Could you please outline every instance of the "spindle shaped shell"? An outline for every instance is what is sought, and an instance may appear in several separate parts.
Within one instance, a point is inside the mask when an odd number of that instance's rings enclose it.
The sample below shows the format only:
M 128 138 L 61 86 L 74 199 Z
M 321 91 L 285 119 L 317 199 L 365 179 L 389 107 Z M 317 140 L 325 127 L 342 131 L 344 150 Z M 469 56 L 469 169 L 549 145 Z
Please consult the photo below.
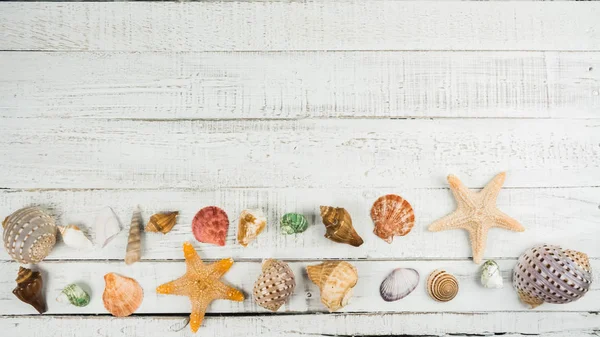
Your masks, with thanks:
M 143 290 L 137 281 L 131 278 L 112 273 L 108 273 L 104 277 L 106 284 L 102 299 L 103 298 L 104 307 L 114 316 L 121 317 L 129 316 L 137 310 L 143 301 Z
M 253 291 L 254 299 L 258 305 L 272 311 L 277 311 L 289 298 L 293 294 L 296 284 L 294 275 L 288 264 L 282 261 L 272 259 L 268 259 L 263 262 L 261 274 L 254 285 Z
M 220 246 L 224 246 L 229 225 L 228 217 L 225 211 L 215 206 L 207 206 L 209 207 L 202 208 L 195 216 L 192 222 L 192 229 L 194 236 L 199 242 L 210 243 Z
M 34 271 L 20 266 L 16 281 L 18 286 L 13 290 L 13 294 L 20 300 L 32 306 L 41 314 L 47 311 L 46 302 L 42 294 L 43 282 L 40 272 Z
M 160 232 L 164 234 L 170 232 L 176 223 L 179 212 L 175 211 L 176 212 L 159 213 L 152 215 L 149 220 L 145 228 L 145 232 Z
M 356 284 L 358 280 L 358 276 L 356 268 L 348 262 L 342 261 L 328 261 L 320 264 L 307 267 L 307 273 L 310 280 L 318 286 L 320 290 L 321 302 L 332 312 L 337 310 L 347 305 L 353 293 L 352 289 Z
M 38 207 L 27 207 L 16 211 L 10 215 L 4 220 L 3 225 L 4 229 L 3 238 L 5 248 L 9 255 L 18 262 L 24 264 L 34 264 L 40 262 L 50 253 L 56 242 L 57 228 L 54 218 L 42 208 Z
M 529 249 L 520 256 L 513 271 L 513 284 L 522 302 L 534 308 L 545 302 L 557 304 L 562 304 L 576 301 L 585 295 L 590 289 L 593 277 L 588 257 L 585 253 L 572 250 L 566 250 L 554 245 L 541 245 Z
M 320 210 L 324 225 L 326 226 L 326 232 L 325 237 L 335 242 L 349 244 L 355 247 L 358 247 L 363 244 L 363 240 L 357 233 L 352 224 L 352 220 L 350 214 L 343 208 L 339 208 L 328 206 L 321 206 Z
M 458 282 L 456 278 L 452 275 L 443 270 L 436 270 L 429 275 L 427 282 L 427 290 L 430 296 L 435 300 L 441 302 L 447 302 L 451 300 L 458 294 L 459 288 Z
M 267 223 L 267 219 L 261 209 L 250 209 L 248 210 L 244 210 L 240 215 L 238 227 L 238 241 L 241 245 L 245 247 L 252 241 L 256 239 L 258 235 L 262 232 Z
M 128 265 L 135 263 L 141 259 L 141 237 L 142 225 L 141 210 L 137 206 L 133 213 L 131 221 L 130 226 L 128 241 L 126 248 L 125 263 Z
M 386 301 L 390 302 L 399 300 L 407 296 L 417 287 L 420 278 L 418 273 L 415 269 L 407 268 L 399 268 L 392 271 L 383 281 L 380 286 L 380 296 Z
M 394 235 L 404 236 L 408 234 L 414 226 L 415 218 L 413 209 L 409 202 L 397 195 L 389 194 L 378 198 L 374 203 L 371 209 L 371 217 L 375 224 L 374 233 L 388 243 L 392 243 Z

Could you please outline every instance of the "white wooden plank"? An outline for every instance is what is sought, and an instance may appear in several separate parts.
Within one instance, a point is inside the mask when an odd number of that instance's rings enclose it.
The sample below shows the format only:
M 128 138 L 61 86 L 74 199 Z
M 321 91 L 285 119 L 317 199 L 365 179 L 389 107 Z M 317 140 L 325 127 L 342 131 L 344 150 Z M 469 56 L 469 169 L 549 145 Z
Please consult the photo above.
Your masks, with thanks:
M 529 310 L 519 300 L 511 284 L 512 272 L 516 259 L 498 261 L 506 286 L 501 289 L 487 289 L 480 285 L 480 266 L 468 261 L 355 261 L 351 263 L 358 269 L 359 281 L 353 290 L 354 294 L 350 303 L 340 312 L 449 312 L 524 311 Z M 44 272 L 48 305 L 48 314 L 106 314 L 101 295 L 104 289 L 104 274 L 112 272 L 135 278 L 144 290 L 144 300 L 136 313 L 145 314 L 189 313 L 190 305 L 187 297 L 155 294 L 155 287 L 185 274 L 185 265 L 183 261 L 159 262 L 141 262 L 128 266 L 123 262 L 40 262 L 39 269 Z M 261 271 L 261 262 L 237 262 L 225 276 L 227 282 L 246 293 L 246 301 L 236 302 L 222 300 L 213 302 L 209 308 L 211 313 L 242 313 L 269 312 L 257 305 L 251 297 L 253 285 Z M 327 312 L 327 308 L 320 302 L 319 288 L 306 277 L 305 266 L 317 263 L 313 262 L 289 262 L 296 277 L 296 289 L 289 301 L 281 308 L 280 312 Z M 420 285 L 408 296 L 399 302 L 385 302 L 379 295 L 380 282 L 394 269 L 400 267 L 415 268 L 421 275 Z M 6 290 L 0 298 L 0 315 L 30 315 L 35 313 L 35 309 L 19 300 L 7 290 L 14 288 L 19 264 L 14 262 L 1 262 L 0 267 L 0 288 Z M 459 294 L 450 302 L 440 303 L 430 298 L 425 288 L 425 281 L 430 272 L 440 267 L 457 276 L 460 288 Z M 578 301 L 564 305 L 545 304 L 535 309 L 543 311 L 597 311 L 600 298 L 600 282 L 594 282 L 589 292 Z M 91 290 L 91 301 L 88 306 L 81 308 L 55 301 L 63 287 L 74 282 L 79 282 Z M 600 268 L 600 260 L 591 260 L 592 269 Z
M 153 119 L 214 119 L 336 117 L 483 117 L 600 118 L 600 53 L 508 52 L 356 52 L 334 53 L 321 52 L 249 53 L 71 53 L 1 52 L 0 60 L 0 115 L 6 117 L 75 117 Z
M 539 187 L 596 186 L 600 180 L 600 122 L 580 120 L 487 120 L 354 120 L 250 121 L 147 121 L 59 119 L 5 119 L 0 122 L 0 167 L 0 186 L 7 188 L 194 188 L 209 189 L 231 187 L 403 187 L 447 187 L 446 175 L 454 172 L 472 186 L 482 186 L 499 171 L 508 170 L 507 187 Z
M 23 318 L 19 317 L 0 318 L 0 328 L 10 336 L 31 337 L 80 337 L 83 329 L 93 336 L 107 334 L 114 337 L 128 337 L 133 334 L 149 337 L 163 337 L 207 335 L 217 335 L 221 337 L 237 337 L 241 335 L 251 337 L 353 336 L 358 335 L 403 335 L 458 337 L 494 335 L 494 331 L 505 337 L 520 337 L 524 335 L 538 335 L 548 337 L 587 337 L 596 336 L 600 328 L 600 317 L 595 313 L 543 312 L 497 312 L 493 313 L 416 313 L 372 314 L 282 315 L 227 317 L 206 317 L 197 335 L 190 332 L 187 319 L 183 317 L 139 317 L 119 318 L 99 316 L 93 317 L 77 317 L 69 316 L 49 317 L 39 316 Z
M 428 224 L 452 211 L 456 203 L 447 189 L 319 189 L 297 188 L 292 189 L 224 189 L 216 191 L 132 190 L 36 191 L 0 191 L 0 220 L 21 207 L 37 204 L 48 207 L 59 217 L 58 222 L 64 224 L 74 223 L 85 229 L 93 240 L 95 211 L 105 205 L 111 205 L 124 225 L 128 227 L 134 205 L 141 204 L 143 218 L 146 222 L 152 213 L 169 210 L 180 210 L 179 222 L 168 235 L 146 233 L 143 238 L 143 260 L 181 259 L 181 243 L 185 241 L 195 242 L 206 258 L 260 259 L 275 256 L 288 259 L 352 258 L 357 259 L 466 259 L 472 255 L 466 232 L 461 230 L 432 233 L 427 231 Z M 593 257 L 600 258 L 600 211 L 599 188 L 567 188 L 563 189 L 505 189 L 499 194 L 498 205 L 503 211 L 519 220 L 527 229 L 523 234 L 494 228 L 490 233 L 485 256 L 489 258 L 514 258 L 530 247 L 542 243 L 557 244 L 582 251 Z M 369 211 L 376 198 L 387 193 L 399 193 L 413 204 L 416 216 L 416 225 L 406 237 L 395 237 L 393 244 L 388 244 L 373 234 L 373 225 Z M 231 222 L 225 247 L 197 243 L 191 232 L 191 221 L 197 211 L 206 205 L 218 205 L 228 212 Z M 351 213 L 355 227 L 366 243 L 357 248 L 336 243 L 324 238 L 325 229 L 318 210 L 320 204 L 343 206 Z M 62 259 L 123 259 L 129 231 L 124 230 L 107 247 L 87 252 L 76 252 L 59 242 L 48 258 L 53 260 Z M 255 242 L 244 248 L 237 243 L 237 218 L 243 209 L 261 207 L 267 216 L 268 225 Z M 300 212 L 307 216 L 310 226 L 304 234 L 290 236 L 282 234 L 279 228 L 279 221 L 286 212 Z M 0 249 L 0 260 L 10 260 L 4 249 Z
M 368 2 L 342 0 L 338 1 L 274 2 L 250 1 L 175 3 L 11 3 L 0 3 L 0 47 L 5 50 L 52 50 L 207 51 L 306 50 L 600 50 L 600 34 L 598 18 L 600 3 L 495 2 L 489 3 L 464 2 L 460 3 L 381 0 Z

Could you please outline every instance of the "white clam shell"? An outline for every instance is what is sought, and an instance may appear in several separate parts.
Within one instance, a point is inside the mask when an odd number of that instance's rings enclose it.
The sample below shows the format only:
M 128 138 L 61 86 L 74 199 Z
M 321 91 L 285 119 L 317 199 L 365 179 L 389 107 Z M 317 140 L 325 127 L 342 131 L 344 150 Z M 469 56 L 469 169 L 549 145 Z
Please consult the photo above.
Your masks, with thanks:
M 498 289 L 503 287 L 503 281 L 502 276 L 500 272 L 498 264 L 494 260 L 489 260 L 484 263 L 482 267 L 481 278 L 481 282 L 484 287 L 489 288 L 496 288 Z
M 390 302 L 399 300 L 407 296 L 417 287 L 420 278 L 418 273 L 415 269 L 407 268 L 399 268 L 394 270 L 385 278 L 380 287 L 380 296 L 386 301 Z
M 106 246 L 122 229 L 121 223 L 118 218 L 114 212 L 111 207 L 105 207 L 98 211 L 96 217 L 94 221 L 95 237 L 96 244 L 101 247 Z

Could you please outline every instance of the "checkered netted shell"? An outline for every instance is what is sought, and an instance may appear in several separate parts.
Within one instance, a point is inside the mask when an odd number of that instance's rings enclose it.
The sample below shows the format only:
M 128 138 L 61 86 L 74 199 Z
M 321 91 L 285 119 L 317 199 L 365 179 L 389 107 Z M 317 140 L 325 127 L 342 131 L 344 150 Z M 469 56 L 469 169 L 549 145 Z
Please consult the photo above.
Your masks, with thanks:
M 565 250 L 558 246 L 544 245 L 531 248 L 521 255 L 514 269 L 513 278 L 513 285 L 522 301 L 534 308 L 545 302 L 557 304 L 569 303 L 582 297 L 589 289 L 592 282 L 592 273 L 588 258 L 586 254 L 572 250 Z

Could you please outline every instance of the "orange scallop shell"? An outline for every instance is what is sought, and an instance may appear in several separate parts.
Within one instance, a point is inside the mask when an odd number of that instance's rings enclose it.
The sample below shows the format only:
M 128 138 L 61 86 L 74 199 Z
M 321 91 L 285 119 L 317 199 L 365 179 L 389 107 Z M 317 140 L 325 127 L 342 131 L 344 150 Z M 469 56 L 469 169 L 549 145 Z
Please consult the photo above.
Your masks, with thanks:
M 409 202 L 397 195 L 389 194 L 377 199 L 373 205 L 371 211 L 371 217 L 375 224 L 374 233 L 385 241 L 391 244 L 394 235 L 405 236 L 411 231 L 415 223 L 415 218 L 413 209 Z
M 104 276 L 106 284 L 103 296 L 104 307 L 113 315 L 119 317 L 129 316 L 138 309 L 142 302 L 143 298 L 143 289 L 135 279 L 118 275 L 114 273 L 109 273 Z

